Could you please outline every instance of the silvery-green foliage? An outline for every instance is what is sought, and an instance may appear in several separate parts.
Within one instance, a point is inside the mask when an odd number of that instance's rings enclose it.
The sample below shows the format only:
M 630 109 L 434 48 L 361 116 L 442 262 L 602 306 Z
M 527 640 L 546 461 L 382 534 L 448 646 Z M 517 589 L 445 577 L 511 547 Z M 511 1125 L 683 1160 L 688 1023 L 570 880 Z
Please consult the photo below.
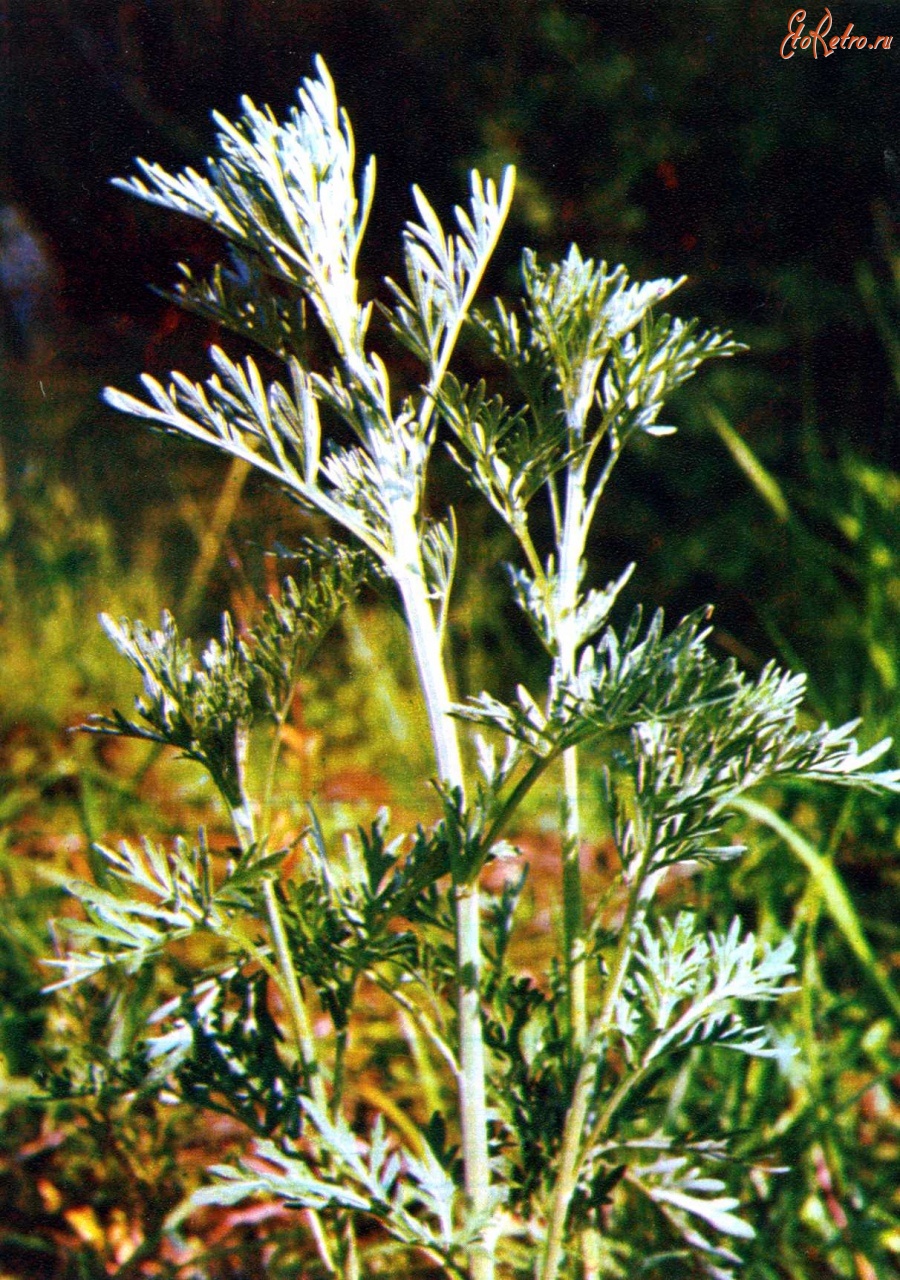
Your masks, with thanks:
M 305 80 L 299 92 L 299 105 L 281 125 L 268 109 L 259 110 L 248 97 L 242 100 L 243 116 L 236 124 L 217 113 L 219 159 L 209 163 L 209 177 L 190 169 L 174 178 L 158 165 L 138 161 L 141 176 L 118 184 L 143 198 L 205 221 L 232 241 L 253 251 L 277 279 L 301 286 L 314 303 L 325 326 L 346 349 L 356 348 L 368 322 L 368 309 L 360 310 L 356 302 L 356 259 L 374 193 L 374 160 L 370 160 L 364 172 L 362 198 L 358 202 L 354 184 L 355 152 L 349 122 L 337 106 L 330 78 L 322 60 L 317 60 L 318 80 Z
M 860 754 L 853 736 L 858 720 L 834 730 L 823 725 L 814 731 L 799 727 L 805 680 L 769 664 L 753 682 L 740 671 L 733 659 L 718 659 L 708 650 L 707 610 L 692 614 L 666 634 L 662 612 L 656 612 L 643 636 L 639 611 L 621 638 L 612 624 L 605 627 L 596 644 L 584 650 L 575 675 L 567 678 L 555 669 L 543 709 L 523 686 L 518 689 L 518 701 L 507 705 L 485 693 L 456 708 L 457 716 L 493 729 L 527 747 L 530 754 L 547 761 L 568 748 L 598 737 L 629 735 L 630 747 L 618 750 L 617 763 L 630 763 L 639 793 L 707 804 L 733 796 L 767 778 L 802 776 L 854 786 L 894 786 L 900 779 L 900 771 L 872 772 L 867 769 L 887 751 L 887 740 Z
M 290 302 L 273 290 L 264 265 L 255 254 L 231 245 L 228 264 L 217 264 L 208 282 L 196 280 L 188 264 L 178 263 L 180 278 L 171 292 L 161 291 L 162 295 L 185 309 L 241 334 L 279 358 L 287 360 L 291 354 L 298 354 L 302 346 L 305 318 L 301 306 Z
M 775 947 L 767 946 L 760 957 L 754 934 L 741 935 L 737 918 L 723 937 L 699 933 L 690 914 L 682 913 L 672 922 L 662 920 L 657 934 L 645 923 L 641 927 L 635 967 L 624 988 L 616 1014 L 626 1052 L 633 1058 L 639 1054 L 642 1068 L 666 1052 L 708 1040 L 756 1056 L 772 1056 L 764 1027 L 745 1026 L 737 1001 L 755 1002 L 775 999 L 786 990 L 785 981 L 794 971 L 792 938 L 785 938 Z
M 283 1034 L 268 1007 L 268 977 L 261 971 L 246 973 L 238 965 L 218 972 L 215 979 L 198 982 L 191 990 L 159 1007 L 148 1020 L 150 1028 L 160 1027 L 159 1034 L 151 1034 L 145 1045 L 147 1068 L 143 1088 L 174 1087 L 175 1095 L 193 1104 L 226 1112 L 237 1117 L 254 1134 L 263 1138 L 274 1134 L 296 1139 L 302 1130 L 301 1096 L 309 1088 L 298 1063 L 285 1060 Z
M 262 614 L 242 640 L 242 652 L 251 676 L 258 684 L 261 704 L 273 716 L 277 716 L 295 691 L 300 673 L 311 664 L 346 604 L 354 599 L 363 583 L 373 578 L 375 567 L 370 556 L 363 551 L 346 547 L 327 538 L 317 544 L 306 541 L 288 555 L 297 562 L 293 573 L 282 581 L 279 593 L 269 596 Z
M 475 1224 L 459 1218 L 460 1189 L 427 1147 L 420 1158 L 388 1142 L 383 1121 L 379 1118 L 366 1138 L 359 1137 L 342 1118 L 334 1122 L 308 1099 L 302 1100 L 313 1142 L 321 1144 L 320 1164 L 333 1166 L 332 1178 L 312 1177 L 308 1165 L 267 1140 L 259 1143 L 256 1150 L 273 1168 L 269 1173 L 245 1167 L 215 1166 L 212 1171 L 221 1181 L 214 1187 L 195 1193 L 195 1203 L 229 1204 L 238 1202 L 253 1194 L 275 1196 L 292 1206 L 320 1209 L 336 1207 L 360 1211 L 378 1221 L 394 1239 L 419 1250 L 428 1258 L 445 1266 L 451 1274 L 463 1274 L 466 1246 L 470 1245 Z
M 406 522 L 420 513 L 422 479 L 432 441 L 431 411 L 463 322 L 513 196 L 510 170 L 499 193 L 493 183 L 473 175 L 470 211 L 456 210 L 461 234 L 447 237 L 423 195 L 416 194 L 424 225 L 410 223 L 404 239 L 412 300 L 397 289 L 396 325 L 412 334 L 420 323 L 431 381 L 416 413 L 409 401 L 393 412 L 388 372 L 379 356 L 363 349 L 371 308 L 357 303 L 356 258 L 373 194 L 374 160 L 366 167 L 359 201 L 354 186 L 354 149 L 349 123 L 337 106 L 330 77 L 320 60 L 318 80 L 304 80 L 297 109 L 283 125 L 245 99 L 243 117 L 236 126 L 217 115 L 221 159 L 210 162 L 208 178 L 189 170 L 174 178 L 158 166 L 140 162 L 141 177 L 122 184 L 137 195 L 208 221 L 242 251 L 248 247 L 274 278 L 297 287 L 312 304 L 334 344 L 340 364 L 327 378 L 309 374 L 290 358 L 291 388 L 276 380 L 267 389 L 252 358 L 241 367 L 215 348 L 216 372 L 204 386 L 175 373 L 168 389 L 145 374 L 151 404 L 114 390 L 106 393 L 110 404 L 246 459 L 282 483 L 295 498 L 335 519 L 387 564 L 409 558 Z M 318 401 L 323 399 L 353 429 L 362 446 L 321 458 Z M 226 291 L 213 284 L 212 307 L 228 306 Z M 235 326 L 246 328 L 243 302 Z
M 230 615 L 223 615 L 221 641 L 212 639 L 195 662 L 190 642 L 182 639 L 173 616 L 164 611 L 159 629 L 151 632 L 141 621 L 115 621 L 103 614 L 101 621 L 110 639 L 141 675 L 144 693 L 136 699 L 137 720 L 114 710 L 111 716 L 93 715 L 85 727 L 95 733 L 142 738 L 170 746 L 204 766 L 233 809 L 242 803 L 247 731 L 260 716 L 278 717 L 295 689 L 299 676 L 342 611 L 371 571 L 369 556 L 328 541 L 318 547 L 304 547 L 297 576 L 285 578 L 279 595 L 271 595 L 257 624 L 244 636 L 236 637 Z
M 422 223 L 408 222 L 404 231 L 404 253 L 409 295 L 390 279 L 388 283 L 397 303 L 388 316 L 394 333 L 429 369 L 431 376 L 430 392 L 436 390 L 446 370 L 446 360 L 472 302 L 486 259 L 493 250 L 512 197 L 513 174 L 507 169 L 499 195 L 493 182 L 473 171 L 471 178 L 471 215 L 458 205 L 454 213 L 461 233 L 447 236 L 427 199 L 417 186 L 412 189 Z
M 258 468 L 304 508 L 328 517 L 355 545 L 304 544 L 296 571 L 247 632 L 236 636 L 229 617 L 198 659 L 168 613 L 155 631 L 127 619 L 104 626 L 144 681 L 135 713 L 94 717 L 89 729 L 164 743 L 203 765 L 230 810 L 239 849 L 223 870 L 200 839 L 102 848 L 109 883 L 71 885 L 87 916 L 71 926 L 61 985 L 152 967 L 172 942 L 207 933 L 220 948 L 201 981 L 156 1009 L 131 1071 L 151 1087 L 230 1112 L 260 1139 L 254 1161 L 216 1167 L 195 1202 L 229 1204 L 260 1193 L 306 1209 L 323 1269 L 351 1280 L 360 1274 L 353 1222 L 373 1217 L 391 1238 L 454 1276 L 580 1276 L 584 1235 L 604 1226 L 610 1274 L 651 1263 L 615 1237 L 620 1208 L 633 1196 L 652 1205 L 658 1240 L 722 1280 L 739 1261 L 724 1240 L 752 1235 L 721 1168 L 727 1144 L 691 1143 L 656 1103 L 679 1058 L 727 1049 L 762 1058 L 775 1052 L 759 1010 L 792 988 L 792 940 L 758 939 L 735 921 L 720 937 L 683 912 L 670 923 L 655 910 L 654 896 L 669 868 L 737 857 L 730 810 L 749 787 L 796 780 L 900 791 L 900 770 L 873 770 L 889 743 L 859 749 L 856 725 L 808 727 L 803 713 L 804 680 L 768 665 L 753 679 L 712 649 L 706 609 L 667 629 L 662 613 L 620 627 L 611 617 L 634 566 L 603 586 L 590 585 L 587 552 L 596 509 L 622 450 L 636 437 L 671 433 L 660 417 L 666 397 L 710 358 L 734 355 L 739 344 L 662 310 L 681 280 L 637 282 L 572 248 L 559 264 L 523 255 L 521 304 L 475 313 L 472 304 L 513 198 L 512 170 L 497 184 L 476 173 L 450 233 L 420 190 L 403 236 L 405 285 L 389 281 L 388 330 L 423 366 L 419 393 L 395 398 L 387 361 L 368 341 L 372 304 L 360 302 L 356 263 L 375 188 L 371 159 L 357 190 L 352 132 L 321 60 L 284 123 L 246 99 L 236 124 L 218 115 L 218 152 L 205 175 L 139 162 L 139 176 L 120 184 L 138 196 L 205 221 L 228 240 L 230 260 L 201 283 L 183 266 L 176 300 L 252 340 L 284 363 L 281 377 L 265 378 L 252 356 L 237 361 L 215 346 L 208 380 L 143 378 L 146 399 L 108 390 L 108 402 L 166 432 L 202 442 Z M 299 675 L 362 580 L 391 584 L 404 612 L 435 753 L 440 816 L 409 833 L 391 831 L 385 812 L 335 848 L 312 809 L 287 876 L 266 829 L 279 741 Z M 549 656 L 547 688 L 504 703 L 487 691 L 458 706 L 450 697 L 451 593 L 465 538 L 453 514 L 426 508 L 427 465 L 442 434 L 466 478 L 514 533 L 522 562 L 508 567 L 513 594 Z M 562 882 L 565 948 L 542 976 L 513 963 L 525 872 L 491 895 L 479 883 L 485 865 L 511 856 L 521 802 L 563 761 Z M 344 1093 L 356 1013 L 372 985 L 390 998 L 441 1080 L 437 1111 L 417 1133 L 386 1118 L 351 1124 Z M 602 794 L 619 868 L 600 900 L 582 907 L 576 852 L 587 837 L 578 809 L 578 772 Z M 449 366 L 465 324 L 512 377 L 513 399 L 461 382 Z M 315 313 L 333 347 L 333 366 L 316 371 L 303 363 L 305 311 Z M 269 733 L 269 772 L 258 796 L 248 769 L 252 737 Z M 350 444 L 329 438 L 335 420 L 351 433 Z
M 227 613 L 223 618 L 221 642 L 212 639 L 196 663 L 190 643 L 181 639 L 173 616 L 164 611 L 159 629 L 151 632 L 141 623 L 124 619 L 118 623 L 105 616 L 100 619 L 112 642 L 142 676 L 144 693 L 136 700 L 137 721 L 115 710 L 111 716 L 94 716 L 86 727 L 97 733 L 142 738 L 175 747 L 185 756 L 205 766 L 232 806 L 240 804 L 245 732 L 252 717 L 251 674 Z
M 713 1177 L 692 1160 L 697 1155 L 704 1157 L 706 1166 L 716 1153 L 708 1149 L 695 1151 L 688 1154 L 664 1154 L 650 1164 L 633 1164 L 626 1176 L 629 1183 L 640 1190 L 653 1204 L 696 1258 L 702 1273 L 714 1280 L 732 1280 L 735 1274 L 732 1268 L 740 1265 L 741 1259 L 732 1249 L 713 1243 L 705 1233 L 711 1228 L 719 1236 L 746 1240 L 752 1238 L 754 1232 L 735 1211 L 741 1206 L 734 1196 L 720 1194 L 728 1188 L 721 1178 Z
M 106 889 L 82 880 L 68 886 L 86 908 L 87 920 L 67 920 L 64 927 L 75 944 L 63 960 L 47 961 L 64 970 L 64 977 L 53 987 L 62 987 L 94 976 L 106 968 L 119 967 L 131 975 L 158 957 L 168 945 L 201 930 L 224 939 L 231 935 L 231 922 L 237 915 L 253 911 L 260 880 L 275 873 L 284 853 L 270 854 L 255 850 L 216 884 L 203 832 L 194 845 L 178 837 L 170 850 L 147 839 L 138 846 L 124 840 L 117 849 L 96 846 L 108 865 L 112 888 Z
M 451 454 L 498 513 L 515 530 L 522 528 L 526 506 L 551 476 L 566 464 L 567 452 L 563 417 L 550 414 L 547 422 L 537 421 L 523 410 L 511 410 L 498 395 L 488 398 L 486 384 L 482 379 L 473 389 L 460 383 L 449 373 L 443 382 L 439 399 L 441 413 L 459 443 L 449 445 Z
M 348 1027 L 362 976 L 377 972 L 380 985 L 415 984 L 429 977 L 428 966 L 452 974 L 452 915 L 447 915 L 444 897 L 436 886 L 451 868 L 451 856 L 443 823 L 428 832 L 420 828 L 411 841 L 403 834 L 389 839 L 388 816 L 383 810 L 367 830 L 361 827 L 355 836 L 347 835 L 339 852 L 329 849 L 315 815 L 304 845 L 308 874 L 282 888 L 284 923 L 292 959 L 300 977 L 311 982 L 336 1028 Z M 412 927 L 413 923 L 431 926 L 431 953 L 426 961 L 421 933 Z

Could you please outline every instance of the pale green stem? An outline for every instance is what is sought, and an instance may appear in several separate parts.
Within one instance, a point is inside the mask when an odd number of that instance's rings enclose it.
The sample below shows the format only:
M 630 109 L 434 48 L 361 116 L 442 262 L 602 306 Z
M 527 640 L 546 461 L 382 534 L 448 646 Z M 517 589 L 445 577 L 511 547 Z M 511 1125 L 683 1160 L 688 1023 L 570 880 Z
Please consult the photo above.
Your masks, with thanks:
M 450 714 L 451 700 L 441 653 L 440 638 L 426 593 L 423 573 L 420 564 L 414 562 L 412 566 L 397 571 L 395 579 L 403 600 L 417 672 L 423 696 L 435 753 L 438 776 L 441 783 L 463 792 L 464 779 L 456 725 Z
M 641 902 L 646 852 L 631 889 L 614 962 L 606 987 L 600 1013 L 589 1029 L 582 1063 L 576 1082 L 564 1129 L 540 1280 L 556 1280 L 562 1260 L 567 1216 L 576 1185 L 583 1153 L 582 1141 L 591 1099 L 595 1090 L 598 1073 L 605 1053 L 607 1039 L 615 1021 L 616 1005 L 631 962 L 635 927 Z
M 624 442 L 620 441 L 617 445 L 611 448 L 610 453 L 601 473 L 596 482 L 584 511 L 584 524 L 586 529 L 590 527 L 599 501 L 603 494 L 610 477 L 624 446 Z
M 578 751 L 573 745 L 563 753 L 564 788 L 563 877 L 563 913 L 568 979 L 569 1026 L 573 1049 L 582 1055 L 587 1041 L 587 971 L 583 891 L 580 861 L 581 832 Z M 579 465 L 568 472 L 560 556 L 559 592 L 554 612 L 559 659 L 563 679 L 570 679 L 574 674 L 576 655 L 575 611 L 577 607 L 580 565 L 589 524 L 585 510 L 585 488 L 590 452 Z M 596 1280 L 599 1241 L 596 1228 L 588 1228 L 582 1232 L 580 1241 L 585 1280 Z
M 638 1068 L 631 1070 L 623 1080 L 607 1102 L 597 1119 L 591 1131 L 588 1141 L 588 1146 L 593 1147 L 599 1144 L 610 1125 L 615 1115 L 629 1095 L 638 1085 L 644 1081 L 653 1063 L 644 1062 Z
M 475 1214 L 486 1214 L 489 1205 L 490 1177 L 487 1137 L 486 1068 L 480 1006 L 481 949 L 480 944 L 480 896 L 477 882 L 454 885 L 457 937 L 457 979 L 460 1056 L 459 1089 L 465 1187 L 471 1209 Z M 415 530 L 411 520 L 407 529 L 395 525 L 395 547 L 400 553 L 394 575 L 403 600 L 417 671 L 424 698 L 441 782 L 463 796 L 464 780 L 456 723 L 450 715 L 451 700 L 442 658 L 440 638 L 425 586 Z M 493 1280 L 493 1258 L 476 1244 L 468 1255 L 470 1280 Z
M 527 518 L 523 515 L 517 519 L 513 513 L 510 513 L 510 524 L 526 557 L 530 569 L 536 581 L 541 584 L 546 597 L 547 594 L 547 579 L 528 527 Z
M 458 1003 L 460 1074 L 460 1102 L 465 1185 L 472 1210 L 476 1215 L 485 1213 L 489 1204 L 490 1174 L 487 1140 L 486 1071 L 480 1007 L 480 897 L 477 883 L 455 885 L 457 932 Z M 493 1275 L 493 1259 L 480 1252 L 477 1245 L 470 1255 L 470 1274 L 473 1280 L 489 1280 Z
M 585 939 L 584 896 L 579 857 L 581 849 L 581 824 L 577 749 L 573 746 L 563 753 L 566 821 L 563 836 L 562 890 L 568 976 L 568 1011 L 573 1046 L 583 1052 L 588 1033 L 588 962 Z M 589 499 L 585 504 L 585 491 L 590 463 L 602 433 L 598 433 L 580 465 L 568 475 L 561 555 L 561 586 L 565 603 L 558 639 L 563 675 L 572 676 L 575 672 L 575 647 L 571 627 L 577 600 L 577 576 L 586 538 L 600 498 L 618 458 L 617 448 L 612 450 Z M 599 1231 L 594 1225 L 581 1232 L 581 1260 L 584 1270 L 584 1280 L 596 1280 L 599 1273 Z
M 434 1068 L 422 1033 L 417 1020 L 401 1009 L 398 1016 L 399 1022 L 411 1054 L 420 1092 L 426 1109 L 425 1115 L 432 1116 L 440 1112 L 442 1108 L 442 1095 L 441 1082 Z
M 573 1046 L 579 1050 L 583 1048 L 587 1032 L 586 966 L 582 880 L 579 858 L 581 838 L 579 797 L 578 792 L 578 752 L 576 747 L 570 747 L 563 753 L 564 782 L 563 894 L 564 898 L 563 914 L 569 977 L 569 1013 Z
M 557 643 L 562 674 L 565 679 L 574 675 L 575 657 L 574 615 L 578 597 L 578 575 L 586 539 L 597 505 L 618 458 L 620 449 L 613 448 L 589 499 L 585 502 L 588 469 L 597 441 L 576 467 L 568 472 L 564 519 L 560 551 L 560 590 L 554 611 Z M 570 1023 L 575 1045 L 583 1047 L 587 1033 L 585 930 L 582 881 L 579 860 L 581 834 L 577 748 L 571 747 L 564 754 L 565 814 L 563 880 L 565 933 L 569 982 Z
M 563 870 L 564 922 L 569 974 L 569 998 L 570 1030 L 573 1046 L 579 1053 L 583 1052 L 587 1037 L 587 962 L 582 880 L 579 860 L 581 835 L 578 764 L 578 748 L 570 747 L 563 754 L 565 795 L 564 852 Z M 583 1280 L 598 1280 L 600 1263 L 600 1234 L 595 1224 L 585 1228 L 580 1234 Z
M 575 1047 L 583 1048 L 587 1029 L 583 894 L 579 858 L 581 837 L 577 748 L 571 747 L 564 752 L 564 811 L 563 878 L 565 942 L 568 977 L 570 1025 Z M 578 597 L 579 571 L 584 549 L 586 527 L 583 522 L 585 475 L 580 465 L 568 472 L 562 541 L 559 550 L 559 586 L 554 603 L 554 621 L 561 674 L 565 681 L 574 675 L 576 650 L 575 613 Z
M 558 543 L 561 535 L 561 520 L 559 496 L 555 476 L 551 475 L 546 483 L 550 512 L 555 541 Z

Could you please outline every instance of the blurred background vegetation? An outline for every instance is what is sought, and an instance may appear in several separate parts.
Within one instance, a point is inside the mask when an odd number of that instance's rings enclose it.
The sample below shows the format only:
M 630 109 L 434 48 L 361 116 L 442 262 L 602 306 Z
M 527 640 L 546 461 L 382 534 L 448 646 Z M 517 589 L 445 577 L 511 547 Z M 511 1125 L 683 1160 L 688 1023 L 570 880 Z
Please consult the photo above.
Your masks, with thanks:
M 362 267 L 367 293 L 383 297 L 382 276 L 397 272 L 399 235 L 416 181 L 443 212 L 465 193 L 468 168 L 519 167 L 518 195 L 489 286 L 512 294 L 523 243 L 552 258 L 575 240 L 585 254 L 625 263 L 635 277 L 687 274 L 677 311 L 732 330 L 751 350 L 691 383 L 670 408 L 680 434 L 627 457 L 609 494 L 591 559 L 599 580 L 638 560 L 627 603 L 663 604 L 672 617 L 713 601 L 717 643 L 753 672 L 772 656 L 809 672 L 809 714 L 839 720 L 864 715 L 866 741 L 900 729 L 900 582 L 898 412 L 900 401 L 900 178 L 900 9 L 859 0 L 832 5 L 833 32 L 895 35 L 895 49 L 778 57 L 793 3 L 631 0 L 6 0 L 0 6 L 0 870 L 7 888 L 0 916 L 0 1194 L 15 1210 L 0 1232 L 0 1275 L 144 1274 L 253 1275 L 275 1227 L 218 1224 L 180 1256 L 160 1224 L 191 1178 L 173 1157 L 172 1120 L 151 1107 L 120 1113 L 121 1101 L 30 1106 L 34 1075 L 51 1080 L 69 1016 L 39 1001 L 48 912 L 60 906 L 48 870 L 78 873 L 101 833 L 173 829 L 205 802 L 168 762 L 114 753 L 67 731 L 87 714 L 131 695 L 94 620 L 100 608 L 152 618 L 168 603 L 209 635 L 223 606 L 245 617 L 279 570 L 269 550 L 310 530 L 291 508 L 215 459 L 162 441 L 99 405 L 103 384 L 132 389 L 140 371 L 204 373 L 206 345 L 224 337 L 147 288 L 172 286 L 176 260 L 207 270 L 222 250 L 202 229 L 126 198 L 108 184 L 140 155 L 172 167 L 201 164 L 212 143 L 211 107 L 233 114 L 240 93 L 284 111 L 316 51 L 325 57 L 354 125 L 360 155 L 377 154 L 380 184 Z M 807 987 L 784 1026 L 802 1050 L 794 1075 L 740 1063 L 715 1079 L 692 1067 L 704 1107 L 731 1108 L 748 1148 L 793 1169 L 757 1187 L 760 1242 L 749 1275 L 890 1277 L 900 1259 L 898 1017 L 898 803 L 797 793 L 768 797 L 777 824 L 749 814 L 750 855 L 739 871 L 698 885 L 695 903 L 717 920 L 734 914 L 798 932 Z M 294 746 L 299 785 L 352 819 L 364 803 L 413 802 L 396 765 L 415 745 L 414 713 L 399 716 L 384 681 L 406 682 L 393 618 L 366 601 L 305 697 Z M 504 535 L 470 502 L 449 467 L 435 486 L 477 533 L 482 558 L 463 574 L 453 618 L 460 690 L 504 689 L 539 661 L 503 600 Z M 245 1232 L 243 1273 L 224 1261 L 226 1232 Z M 672 1259 L 646 1274 L 680 1275 Z

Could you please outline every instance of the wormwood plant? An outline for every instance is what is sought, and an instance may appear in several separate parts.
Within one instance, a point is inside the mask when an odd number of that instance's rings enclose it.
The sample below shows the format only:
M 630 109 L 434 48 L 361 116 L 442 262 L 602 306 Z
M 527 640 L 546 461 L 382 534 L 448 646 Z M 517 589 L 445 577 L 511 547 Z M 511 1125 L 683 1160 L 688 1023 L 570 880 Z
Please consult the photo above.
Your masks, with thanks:
M 755 681 L 709 651 L 706 612 L 667 628 L 660 613 L 615 629 L 608 616 L 632 569 L 604 587 L 587 586 L 586 545 L 599 502 L 620 454 L 636 436 L 669 434 L 659 420 L 665 398 L 707 359 L 735 353 L 730 338 L 668 316 L 662 306 L 681 281 L 637 283 L 572 249 L 549 267 L 525 252 L 521 306 L 474 310 L 474 298 L 513 198 L 512 170 L 496 185 L 473 173 L 470 198 L 449 234 L 421 191 L 403 237 L 405 284 L 388 281 L 387 329 L 422 365 L 419 392 L 397 397 L 385 361 L 367 341 L 374 305 L 359 302 L 356 262 L 375 187 L 371 159 L 356 190 L 352 133 L 321 61 L 284 124 L 246 99 L 237 124 L 217 116 L 219 153 L 204 176 L 188 169 L 176 177 L 145 161 L 124 189 L 207 222 L 229 240 L 231 261 L 200 282 L 184 267 L 178 300 L 256 342 L 284 365 L 283 378 L 267 381 L 251 356 L 240 363 L 213 347 L 214 373 L 201 385 L 176 372 L 167 387 L 145 374 L 146 400 L 109 390 L 109 403 L 163 430 L 211 445 L 261 470 L 304 508 L 328 517 L 348 541 L 304 547 L 300 570 L 249 633 L 235 635 L 230 619 L 197 660 L 169 614 L 155 631 L 138 622 L 104 620 L 107 633 L 144 679 L 135 714 L 94 718 L 90 729 L 167 744 L 203 765 L 231 813 L 237 849 L 222 869 L 199 836 L 105 848 L 106 884 L 73 886 L 87 918 L 74 924 L 59 986 L 115 969 L 136 978 L 178 941 L 202 932 L 218 942 L 202 979 L 155 1012 L 140 1061 L 144 1082 L 234 1114 L 256 1135 L 256 1159 L 214 1169 L 195 1202 L 229 1204 L 260 1194 L 304 1210 L 323 1273 L 351 1278 L 373 1272 L 387 1245 L 421 1256 L 446 1275 L 556 1277 L 619 1274 L 628 1243 L 616 1239 L 624 1205 L 643 1201 L 657 1247 L 714 1277 L 738 1263 L 729 1240 L 752 1235 L 729 1188 L 728 1135 L 690 1135 L 671 1123 L 665 1099 L 685 1055 L 701 1045 L 760 1057 L 780 1052 L 758 1020 L 760 1006 L 790 988 L 792 939 L 762 945 L 735 920 L 722 936 L 706 933 L 687 910 L 666 918 L 653 905 L 669 872 L 740 855 L 728 834 L 729 808 L 763 782 L 799 778 L 873 789 L 900 789 L 900 771 L 871 772 L 889 743 L 858 751 L 854 728 L 802 727 L 803 678 L 767 666 Z M 366 578 L 399 597 L 430 727 L 441 816 L 408 834 L 391 831 L 386 813 L 334 850 L 313 813 L 290 874 L 269 838 L 273 776 L 297 679 L 345 602 Z M 522 559 L 508 571 L 513 595 L 548 653 L 548 688 L 505 704 L 487 692 L 461 705 L 451 696 L 448 612 L 459 549 L 454 513 L 429 510 L 425 481 L 441 433 L 466 478 L 512 531 Z M 491 895 L 480 883 L 487 864 L 510 856 L 519 806 L 542 779 L 558 788 L 561 831 L 562 953 L 547 974 L 535 978 L 510 959 L 524 876 Z M 373 985 L 395 1000 L 444 1082 L 439 1109 L 420 1126 L 347 1108 L 354 1011 Z M 584 780 L 601 787 L 619 870 L 601 901 L 584 901 L 580 861 Z M 454 377 L 450 360 L 465 325 L 480 335 L 517 389 L 510 402 Z M 325 373 L 303 365 L 301 301 L 316 315 L 335 352 Z M 260 794 L 252 794 L 248 761 L 254 735 L 268 734 L 268 765 Z

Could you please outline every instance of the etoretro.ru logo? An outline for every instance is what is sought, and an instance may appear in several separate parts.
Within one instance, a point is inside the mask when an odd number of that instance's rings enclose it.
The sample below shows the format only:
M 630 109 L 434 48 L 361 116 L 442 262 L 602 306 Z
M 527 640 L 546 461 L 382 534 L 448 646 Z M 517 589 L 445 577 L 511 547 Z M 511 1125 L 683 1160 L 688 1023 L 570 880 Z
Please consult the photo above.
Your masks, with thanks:
M 829 35 L 832 25 L 832 13 L 827 7 L 816 28 L 806 30 L 806 9 L 797 9 L 791 16 L 788 23 L 788 31 L 781 43 L 780 55 L 785 61 L 793 57 L 798 48 L 802 50 L 812 49 L 813 58 L 817 58 L 820 50 L 825 58 L 840 49 L 891 50 L 893 35 L 880 35 L 870 38 L 860 34 L 853 34 L 854 23 L 849 23 L 842 35 Z

